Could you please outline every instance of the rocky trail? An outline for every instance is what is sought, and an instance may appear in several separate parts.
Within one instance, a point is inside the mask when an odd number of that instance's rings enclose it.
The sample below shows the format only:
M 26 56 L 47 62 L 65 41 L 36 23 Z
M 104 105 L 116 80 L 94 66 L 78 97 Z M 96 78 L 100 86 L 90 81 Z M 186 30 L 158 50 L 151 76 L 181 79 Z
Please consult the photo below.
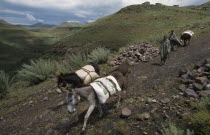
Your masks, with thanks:
M 131 116 L 127 118 L 120 118 L 121 109 L 117 110 L 116 109 L 117 96 L 112 97 L 104 107 L 103 105 L 104 114 L 103 118 L 98 118 L 99 113 L 96 107 L 88 122 L 86 133 L 81 133 L 81 130 L 85 113 L 86 113 L 87 105 L 84 101 L 78 107 L 78 113 L 72 114 L 67 114 L 66 106 L 60 104 L 65 100 L 66 94 L 64 93 L 59 94 L 55 92 L 48 92 L 49 90 L 53 91 L 56 90 L 55 83 L 52 81 L 50 85 L 44 88 L 35 94 L 26 101 L 13 105 L 19 108 L 11 113 L 1 116 L 0 123 L 0 134 L 5 135 L 56 135 L 60 134 L 63 135 L 70 134 L 68 135 L 81 134 L 96 135 L 103 134 L 126 134 L 139 135 L 143 134 L 154 135 L 160 135 L 161 124 L 168 120 L 175 120 L 190 128 L 190 124 L 182 120 L 183 115 L 187 115 L 192 112 L 187 107 L 189 102 L 196 102 L 197 98 L 188 98 L 183 96 L 177 88 L 178 84 L 177 77 L 180 69 L 193 67 L 193 65 L 203 61 L 207 58 L 210 58 L 210 34 L 207 34 L 192 41 L 190 45 L 186 47 L 177 47 L 175 52 L 170 53 L 170 57 L 163 66 L 160 66 L 160 58 L 156 56 L 153 60 L 144 63 L 142 62 L 133 67 L 133 72 L 127 76 L 127 84 L 126 95 L 122 103 L 122 108 L 125 107 L 131 109 Z M 6 108 L 10 108 L 14 106 L 4 106 Z

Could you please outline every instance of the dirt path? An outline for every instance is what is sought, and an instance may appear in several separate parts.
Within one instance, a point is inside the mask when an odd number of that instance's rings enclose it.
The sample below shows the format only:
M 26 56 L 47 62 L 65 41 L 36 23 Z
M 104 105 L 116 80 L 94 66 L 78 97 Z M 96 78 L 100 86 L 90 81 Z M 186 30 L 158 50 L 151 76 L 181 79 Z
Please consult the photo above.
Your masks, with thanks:
M 132 134 L 141 134 L 145 130 L 149 133 L 158 134 L 159 127 L 163 117 L 161 110 L 155 114 L 152 115 L 151 121 L 147 122 L 137 122 L 135 116 L 139 113 L 151 111 L 153 109 L 159 106 L 155 104 L 149 105 L 151 104 L 142 105 L 142 101 L 138 98 L 144 99 L 146 97 L 151 97 L 159 100 L 171 94 L 168 91 L 168 95 L 160 90 L 164 86 L 166 82 L 174 79 L 178 75 L 178 70 L 202 61 L 206 58 L 210 58 L 210 34 L 199 38 L 191 42 L 190 46 L 177 48 L 177 51 L 172 52 L 169 59 L 164 66 L 159 66 L 160 58 L 158 57 L 147 63 L 141 63 L 133 67 L 133 72 L 127 77 L 128 83 L 127 95 L 122 105 L 128 107 L 132 110 L 133 115 L 128 119 L 123 119 L 119 118 L 119 110 L 115 110 L 116 97 L 111 99 L 104 108 L 105 116 L 101 119 L 97 118 L 98 114 L 97 108 L 93 113 L 88 124 L 87 130 L 85 134 L 115 134 L 125 134 L 129 131 L 132 131 Z M 49 95 L 47 101 L 43 101 L 43 97 L 41 98 L 38 96 L 31 99 L 38 102 L 32 106 L 26 105 L 20 104 L 20 109 L 3 117 L 0 121 L 0 134 L 5 135 L 42 135 L 47 134 L 51 135 L 56 134 L 80 134 L 84 116 L 87 105 L 83 103 L 79 105 L 79 121 L 76 120 L 76 114 L 71 115 L 67 113 L 66 106 L 58 106 L 59 103 L 65 99 L 65 93 L 61 94 L 54 93 Z M 49 87 L 49 89 L 55 89 L 55 87 Z M 167 115 L 173 116 L 173 113 Z M 117 126 L 113 130 L 113 126 Z M 176 91 L 171 93 L 176 94 Z

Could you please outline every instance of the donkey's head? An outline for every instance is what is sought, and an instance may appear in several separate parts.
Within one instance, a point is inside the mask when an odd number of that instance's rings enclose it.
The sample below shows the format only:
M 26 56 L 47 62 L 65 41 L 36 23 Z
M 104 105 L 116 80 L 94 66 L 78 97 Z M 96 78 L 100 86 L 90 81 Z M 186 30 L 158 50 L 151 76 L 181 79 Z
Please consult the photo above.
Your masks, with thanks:
M 72 88 L 67 94 L 67 109 L 69 113 L 72 113 L 76 111 L 77 103 L 78 105 L 78 100 L 79 100 L 77 95 L 76 94 Z
M 65 81 L 63 73 L 59 73 L 61 74 L 57 75 L 57 87 L 62 90 L 64 89 L 62 88 L 67 86 L 67 82 Z

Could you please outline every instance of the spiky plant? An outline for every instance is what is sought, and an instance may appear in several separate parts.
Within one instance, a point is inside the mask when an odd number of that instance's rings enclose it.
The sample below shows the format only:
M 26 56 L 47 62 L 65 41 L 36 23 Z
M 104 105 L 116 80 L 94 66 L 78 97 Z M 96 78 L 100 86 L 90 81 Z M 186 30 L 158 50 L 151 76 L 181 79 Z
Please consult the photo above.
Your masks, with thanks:
M 110 54 L 110 50 L 105 48 L 99 47 L 95 49 L 90 53 L 90 55 L 88 57 L 90 62 L 95 63 L 101 64 L 107 62 L 108 58 Z
M 32 84 L 37 84 L 44 81 L 50 77 L 51 74 L 55 72 L 55 62 L 49 59 L 45 60 L 43 59 L 39 59 L 37 60 L 31 60 L 29 65 L 27 64 L 22 65 L 22 69 L 18 71 L 18 78 L 24 81 L 27 81 L 31 83 Z
M 72 68 L 77 69 L 88 64 L 89 63 L 87 55 L 84 53 L 76 53 L 78 54 L 73 54 L 69 56 L 68 55 L 67 61 L 70 65 Z
M 64 60 L 61 62 L 56 62 L 56 66 L 57 72 L 66 73 L 70 72 L 72 69 L 70 63 L 69 64 L 68 60 Z
M 0 71 L 0 98 L 1 98 L 5 96 L 7 96 L 5 95 L 9 92 L 7 91 L 8 89 L 11 85 L 15 77 L 11 78 L 10 77 L 10 76 L 3 71 Z

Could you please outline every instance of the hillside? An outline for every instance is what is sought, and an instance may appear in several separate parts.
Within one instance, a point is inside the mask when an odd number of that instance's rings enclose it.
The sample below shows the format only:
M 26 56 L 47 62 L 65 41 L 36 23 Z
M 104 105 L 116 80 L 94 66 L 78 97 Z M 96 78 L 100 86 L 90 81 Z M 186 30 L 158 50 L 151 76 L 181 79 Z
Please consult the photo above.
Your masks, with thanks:
M 201 25 L 205 25 L 209 22 L 210 18 L 209 11 L 198 10 L 185 7 L 172 7 L 161 5 L 132 5 L 122 9 L 116 13 L 106 17 L 99 19 L 94 22 L 89 24 L 81 25 L 81 29 L 75 33 L 67 37 L 61 41 L 56 44 L 59 45 L 64 45 L 68 47 L 87 48 L 93 48 L 97 46 L 104 46 L 108 48 L 116 50 L 121 47 L 125 46 L 134 42 L 144 42 L 142 41 L 154 42 L 156 46 L 157 44 L 156 40 L 162 38 L 164 34 L 169 33 L 170 29 L 175 29 L 178 33 L 186 29 L 192 29 L 200 26 Z
M 59 25 L 60 26 L 71 26 L 80 25 L 80 23 L 72 21 L 66 21 L 68 22 L 64 22 Z
M 56 38 L 51 35 L 47 33 L 48 29 L 40 29 L 36 28 L 36 29 L 29 28 L 25 28 L 23 27 L 10 24 L 5 21 L 1 20 L 0 23 L 0 70 L 4 70 L 8 71 L 12 70 L 16 70 L 17 67 L 25 62 L 26 62 L 32 58 L 36 58 L 41 56 L 47 52 L 45 51 L 50 51 L 48 45 L 53 43 Z
M 135 43 L 142 42 L 149 42 L 154 45 L 158 46 L 160 39 L 162 39 L 163 35 L 169 33 L 171 29 L 175 29 L 178 35 L 184 30 L 191 29 L 197 31 L 199 27 L 209 27 L 210 15 L 209 10 L 199 10 L 200 6 L 193 6 L 197 8 L 183 7 L 172 7 L 161 5 L 133 5 L 124 8 L 113 14 L 99 19 L 92 23 L 76 25 L 76 23 L 70 22 L 51 28 L 28 28 L 12 25 L 4 21 L 1 21 L 0 26 L 0 39 L 1 47 L 4 46 L 2 55 L 0 53 L 1 61 L 1 69 L 8 70 L 6 67 L 13 67 L 18 63 L 23 64 L 24 59 L 28 59 L 43 56 L 45 51 L 51 51 L 51 55 L 55 55 L 53 48 L 59 48 L 59 46 L 64 47 L 66 50 L 71 47 L 81 51 L 94 48 L 98 46 L 104 46 L 115 51 L 122 47 Z M 62 54 L 64 53 L 59 51 L 55 54 Z M 37 51 L 32 51 L 34 47 Z M 209 6 L 206 2 L 205 6 Z M 8 55 L 12 53 L 16 55 Z

